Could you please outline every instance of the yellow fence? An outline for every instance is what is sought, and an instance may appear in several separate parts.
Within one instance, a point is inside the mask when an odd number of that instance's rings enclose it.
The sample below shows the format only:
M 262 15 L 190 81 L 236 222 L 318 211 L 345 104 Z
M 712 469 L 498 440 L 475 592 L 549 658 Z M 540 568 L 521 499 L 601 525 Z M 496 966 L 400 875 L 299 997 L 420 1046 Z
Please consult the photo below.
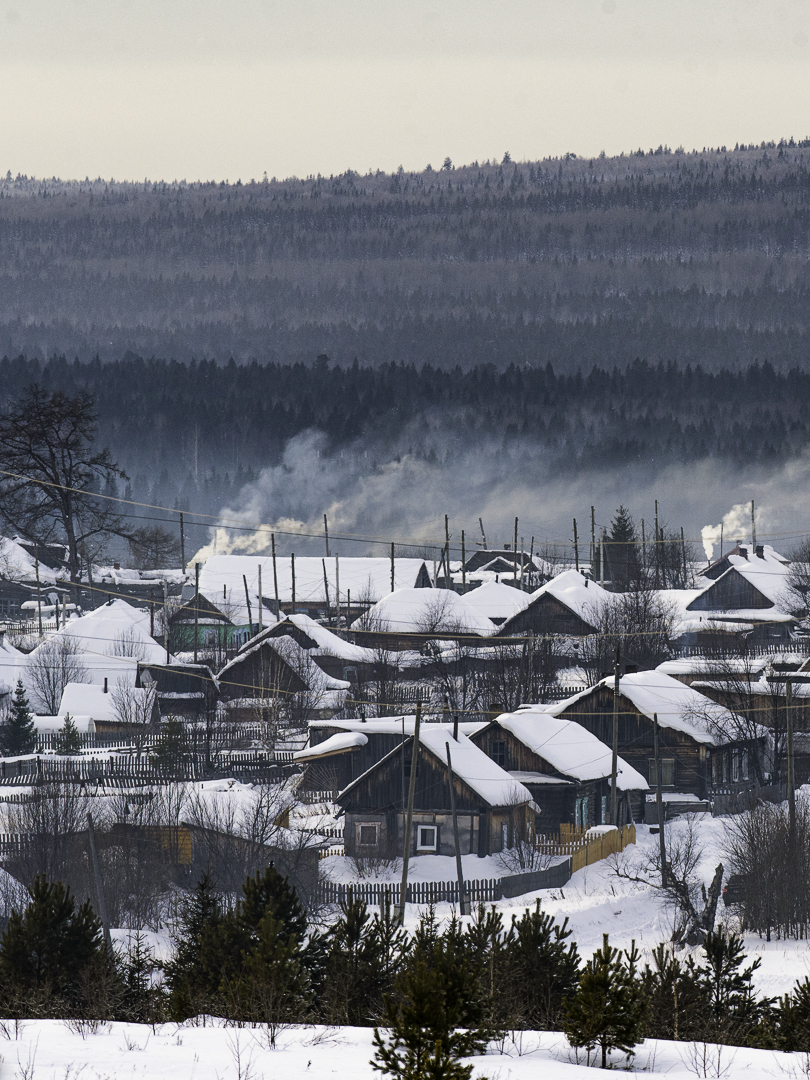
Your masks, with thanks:
M 562 856 L 571 857 L 573 872 L 623 850 L 627 845 L 636 843 L 636 831 L 634 823 L 589 836 L 587 832 L 576 830 L 571 826 L 562 826 L 559 836 L 541 836 L 537 838 L 536 846 L 539 852 L 551 856 Z

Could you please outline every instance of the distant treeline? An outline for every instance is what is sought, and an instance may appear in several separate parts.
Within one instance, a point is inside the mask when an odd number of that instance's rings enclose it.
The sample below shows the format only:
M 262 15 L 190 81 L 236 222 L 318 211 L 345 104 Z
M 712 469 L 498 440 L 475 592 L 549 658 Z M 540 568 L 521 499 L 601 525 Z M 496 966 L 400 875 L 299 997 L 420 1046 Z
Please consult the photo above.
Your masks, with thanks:
M 767 360 L 782 372 L 805 362 L 810 321 L 810 147 L 791 141 L 686 154 L 666 149 L 611 158 L 487 162 L 415 173 L 375 173 L 236 183 L 127 183 L 0 177 L 0 354 L 113 359 L 126 355 L 294 363 L 325 353 L 340 365 L 426 364 L 445 369 L 551 363 L 558 372 L 629 365 L 637 356 L 652 363 L 699 364 L 710 371 Z
M 0 360 L 0 408 L 18 396 L 31 381 L 71 393 L 88 389 L 97 399 L 100 444 L 107 445 L 129 475 L 128 496 L 150 504 L 215 513 L 235 500 L 239 489 L 265 466 L 278 464 L 290 439 L 307 431 L 321 432 L 323 455 L 362 457 L 365 470 L 407 453 L 453 469 L 461 454 L 484 446 L 526 470 L 573 472 L 639 464 L 649 468 L 712 457 L 733 465 L 775 465 L 801 453 L 810 443 L 810 370 L 775 371 L 771 364 L 754 364 L 737 371 L 650 364 L 638 359 L 625 369 L 558 372 L 551 366 L 485 366 L 447 371 L 428 365 L 337 366 L 322 356 L 307 364 L 180 363 L 131 357 L 110 363 L 16 358 Z

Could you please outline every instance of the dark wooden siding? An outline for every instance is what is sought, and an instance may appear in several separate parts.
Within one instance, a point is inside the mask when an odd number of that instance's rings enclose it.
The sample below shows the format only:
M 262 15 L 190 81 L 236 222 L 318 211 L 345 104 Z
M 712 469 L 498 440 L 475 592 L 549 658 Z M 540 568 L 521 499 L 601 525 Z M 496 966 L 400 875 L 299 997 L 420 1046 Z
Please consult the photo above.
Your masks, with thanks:
M 526 609 L 505 622 L 500 628 L 496 636 L 505 636 L 524 633 L 582 636 L 594 633 L 594 628 L 554 596 L 548 593 L 544 593 L 530 604 Z
M 737 570 L 732 568 L 704 592 L 689 604 L 687 610 L 694 611 L 714 611 L 770 608 L 775 605 L 743 576 Z

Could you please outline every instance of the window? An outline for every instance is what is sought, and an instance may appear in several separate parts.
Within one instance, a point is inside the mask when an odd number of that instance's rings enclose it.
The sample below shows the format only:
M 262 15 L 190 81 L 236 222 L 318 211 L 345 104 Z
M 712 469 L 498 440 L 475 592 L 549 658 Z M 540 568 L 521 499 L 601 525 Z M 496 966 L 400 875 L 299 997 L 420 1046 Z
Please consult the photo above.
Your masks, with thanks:
M 507 822 L 501 822 L 501 842 L 502 850 L 506 850 L 510 847 L 509 842 L 509 827 Z
M 669 758 L 661 758 L 660 760 L 662 779 L 662 787 L 673 787 L 675 784 L 675 759 Z M 651 787 L 657 787 L 657 779 L 655 761 L 654 757 L 648 760 L 648 767 L 649 783 Z
M 437 838 L 438 828 L 434 825 L 417 825 L 417 851 L 435 851 L 437 848 Z
M 739 782 L 740 776 L 740 756 L 739 751 L 735 749 L 732 752 L 732 782 Z
M 749 757 L 748 750 L 743 749 L 740 751 L 741 775 L 743 780 L 749 780 Z
M 496 764 L 502 768 L 506 768 L 506 742 L 501 740 L 491 741 L 490 748 L 490 757 Z
M 712 782 L 714 786 L 718 785 L 720 772 L 719 767 L 719 757 L 717 754 L 713 754 L 710 759 L 711 761 L 711 768 Z
M 588 827 L 588 809 L 589 801 L 588 797 L 576 798 L 575 805 L 575 829 L 585 831 Z
M 600 824 L 607 824 L 608 809 L 607 804 L 607 796 L 601 796 L 601 819 Z
M 357 823 L 356 828 L 356 838 L 358 847 L 377 847 L 379 836 L 379 823 Z

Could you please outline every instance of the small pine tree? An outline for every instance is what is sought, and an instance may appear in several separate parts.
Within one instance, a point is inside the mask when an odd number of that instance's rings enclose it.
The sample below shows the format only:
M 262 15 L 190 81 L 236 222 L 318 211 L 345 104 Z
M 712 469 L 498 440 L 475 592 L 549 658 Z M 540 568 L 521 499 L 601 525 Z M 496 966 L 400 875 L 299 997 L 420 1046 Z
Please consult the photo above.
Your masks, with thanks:
M 65 717 L 64 725 L 62 729 L 58 734 L 54 742 L 54 748 L 57 754 L 66 756 L 80 753 L 82 745 L 81 736 L 69 712 Z
M 508 984 L 517 990 L 520 1023 L 531 1030 L 559 1030 L 564 1001 L 575 994 L 578 985 L 580 960 L 576 943 L 566 941 L 572 936 L 566 918 L 561 926 L 548 914 L 541 911 L 539 899 L 533 912 L 526 911 L 519 921 L 513 916 L 512 926 L 506 941 L 506 967 Z
M 708 1006 L 707 991 L 697 973 L 693 958 L 689 956 L 683 964 L 666 945 L 660 944 L 653 952 L 653 968 L 646 964 L 642 979 L 647 998 L 646 1035 L 656 1038 L 678 1041 L 698 1040 L 704 1032 Z
M 608 934 L 603 936 L 603 948 L 595 954 L 582 973 L 576 995 L 565 1005 L 563 1029 L 572 1047 L 586 1047 L 589 1056 L 599 1046 L 601 1053 L 601 1068 L 608 1068 L 608 1051 L 618 1050 L 632 1057 L 634 1047 L 642 1037 L 645 1003 L 643 988 L 636 976 L 638 953 L 633 942 L 630 950 L 623 954 L 609 946 Z
M 776 1012 L 776 1029 L 775 1044 L 777 1049 L 790 1052 L 810 1053 L 810 979 L 806 978 L 795 985 L 793 992 L 780 998 Z
M 165 966 L 167 984 L 170 992 L 169 1011 L 171 1019 L 180 1022 L 202 1011 L 214 1011 L 211 1000 L 217 995 L 218 979 L 212 984 L 204 969 L 202 959 L 211 938 L 215 936 L 222 921 L 221 905 L 209 875 L 205 873 L 198 883 L 195 890 L 181 905 L 179 924 L 174 938 L 175 952 L 173 958 Z
M 8 716 L 0 728 L 0 752 L 4 757 L 19 756 L 33 753 L 36 748 L 36 733 L 33 718 L 27 697 L 23 687 L 22 680 L 18 679 Z
M 170 773 L 178 767 L 188 756 L 189 748 L 189 742 L 187 733 L 182 721 L 170 716 L 163 724 L 153 751 L 153 755 L 161 772 Z
M 727 932 L 722 926 L 708 934 L 703 944 L 705 958 L 698 970 L 699 980 L 708 1000 L 708 1037 L 713 1041 L 746 1045 L 750 1036 L 772 1004 L 772 999 L 755 998 L 752 981 L 753 973 L 762 965 L 759 958 L 746 968 L 742 968 L 746 958 L 741 935 Z

